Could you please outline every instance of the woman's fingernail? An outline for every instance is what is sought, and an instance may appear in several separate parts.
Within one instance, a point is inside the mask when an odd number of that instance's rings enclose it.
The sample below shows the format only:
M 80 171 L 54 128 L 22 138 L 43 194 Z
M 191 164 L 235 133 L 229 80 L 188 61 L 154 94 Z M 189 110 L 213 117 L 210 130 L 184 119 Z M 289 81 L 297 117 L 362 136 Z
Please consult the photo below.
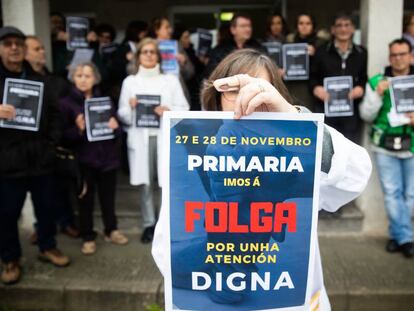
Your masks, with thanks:
M 229 78 L 224 78 L 218 79 L 213 82 L 213 86 L 215 87 L 217 91 L 221 92 L 228 91 L 237 91 L 239 88 L 239 84 L 238 80 L 233 78 L 234 77 L 227 77 Z
M 238 111 L 237 109 L 234 113 L 234 119 L 239 119 L 241 116 L 239 109 Z

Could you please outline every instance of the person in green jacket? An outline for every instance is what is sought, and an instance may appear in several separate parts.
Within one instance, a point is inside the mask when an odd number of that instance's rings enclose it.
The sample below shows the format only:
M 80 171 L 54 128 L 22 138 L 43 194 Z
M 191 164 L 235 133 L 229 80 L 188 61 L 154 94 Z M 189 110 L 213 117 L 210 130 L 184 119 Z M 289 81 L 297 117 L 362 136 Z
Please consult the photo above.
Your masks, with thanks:
M 386 245 L 386 251 L 393 253 L 400 252 L 406 257 L 414 257 L 413 230 L 411 220 L 411 215 L 414 204 L 414 113 L 403 114 L 397 113 L 396 109 L 391 100 L 389 77 L 414 75 L 414 66 L 410 66 L 411 43 L 403 38 L 392 41 L 389 45 L 389 56 L 390 66 L 386 67 L 384 73 L 373 76 L 367 83 L 365 96 L 360 108 L 361 117 L 366 121 L 372 122 L 371 141 L 382 188 L 384 194 L 385 206 L 389 223 L 389 234 L 390 238 Z

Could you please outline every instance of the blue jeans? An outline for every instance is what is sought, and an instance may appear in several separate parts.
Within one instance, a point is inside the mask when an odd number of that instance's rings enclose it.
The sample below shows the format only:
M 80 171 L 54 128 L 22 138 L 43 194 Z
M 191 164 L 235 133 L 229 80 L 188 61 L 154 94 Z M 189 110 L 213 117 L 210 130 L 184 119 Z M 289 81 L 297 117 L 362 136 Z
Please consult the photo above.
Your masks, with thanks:
M 411 212 L 414 205 L 414 157 L 403 159 L 379 153 L 375 153 L 376 161 L 385 201 L 385 206 L 389 222 L 389 233 L 391 238 L 395 240 L 399 245 L 413 241 L 413 230 L 411 220 Z

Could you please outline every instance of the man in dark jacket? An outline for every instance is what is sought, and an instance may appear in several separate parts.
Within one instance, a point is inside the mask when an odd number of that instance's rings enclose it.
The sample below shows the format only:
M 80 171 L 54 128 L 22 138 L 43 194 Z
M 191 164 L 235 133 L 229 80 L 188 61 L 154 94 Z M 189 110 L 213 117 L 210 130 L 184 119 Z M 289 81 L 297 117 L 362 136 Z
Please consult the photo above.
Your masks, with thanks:
M 22 79 L 41 82 L 44 86 L 39 129 L 34 131 L 0 127 L 0 257 L 3 263 L 3 269 L 1 279 L 3 283 L 10 284 L 18 282 L 21 275 L 19 260 L 22 254 L 18 234 L 18 222 L 27 192 L 30 192 L 38 224 L 38 233 L 39 259 L 57 266 L 67 266 L 71 260 L 57 249 L 55 240 L 56 228 L 54 220 L 52 200 L 53 192 L 53 168 L 55 155 L 54 146 L 59 140 L 61 134 L 59 118 L 55 105 L 56 101 L 50 89 L 41 76 L 34 72 L 30 65 L 24 61 L 25 51 L 25 35 L 15 27 L 2 27 L 0 31 L 0 98 L 3 98 L 4 87 L 6 78 Z M 4 102 L 0 107 L 0 120 L 13 120 L 16 114 L 16 110 L 13 105 Z
M 55 195 L 56 193 L 55 206 L 56 213 L 58 223 L 62 232 L 73 238 L 79 237 L 79 232 L 75 225 L 74 207 L 77 201 L 75 186 L 76 182 L 71 178 L 66 175 L 66 167 L 63 173 L 56 170 Z M 33 70 L 44 78 L 49 87 L 54 93 L 55 98 L 60 98 L 67 95 L 70 90 L 70 84 L 63 78 L 50 72 L 46 66 L 46 57 L 44 45 L 38 37 L 31 35 L 26 36 L 25 42 L 26 50 L 25 59 L 31 66 Z M 37 244 L 37 234 L 36 232 L 30 237 L 33 244 Z M 63 147 L 60 143 L 58 148 Z
M 252 38 L 252 33 L 253 31 L 251 18 L 247 15 L 239 13 L 236 13 L 233 17 L 230 23 L 230 30 L 232 38 L 223 42 L 215 47 L 210 53 L 209 58 L 205 72 L 205 77 L 208 78 L 209 76 L 221 61 L 223 59 L 232 52 L 237 49 L 247 48 L 251 48 L 259 50 L 264 52 L 263 47 L 256 40 Z
M 357 107 L 363 97 L 365 85 L 367 81 L 367 50 L 361 46 L 354 44 L 352 40 L 355 28 L 351 18 L 345 14 L 340 14 L 335 17 L 331 31 L 333 35 L 333 40 L 318 48 L 311 64 L 310 86 L 316 100 L 315 107 L 315 112 L 324 112 L 324 101 L 328 98 L 328 94 L 323 85 L 323 78 L 337 76 L 352 76 L 353 80 L 353 88 L 349 95 L 350 98 L 354 100 L 355 107 L 353 116 L 341 117 L 326 117 L 325 122 L 335 128 L 352 141 L 359 143 L 361 138 L 361 132 L 362 122 L 359 116 L 359 112 Z

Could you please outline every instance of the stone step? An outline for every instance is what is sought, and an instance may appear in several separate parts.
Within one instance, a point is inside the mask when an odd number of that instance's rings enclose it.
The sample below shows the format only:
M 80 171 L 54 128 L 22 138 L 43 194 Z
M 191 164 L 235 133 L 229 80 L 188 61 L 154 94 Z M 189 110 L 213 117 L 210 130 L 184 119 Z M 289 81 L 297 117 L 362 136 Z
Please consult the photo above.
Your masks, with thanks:
M 355 202 L 351 202 L 346 205 L 342 207 L 335 213 L 331 213 L 324 211 L 319 211 L 318 226 L 318 232 L 320 235 L 333 234 L 351 234 L 355 233 L 362 232 L 364 216 L 362 212 Z
M 163 310 L 163 284 L 162 279 L 150 255 L 150 245 L 141 245 L 133 235 L 128 246 L 115 246 L 98 239 L 98 251 L 96 255 L 87 257 L 80 254 L 80 240 L 72 240 L 62 236 L 59 237 L 60 246 L 74 260 L 69 268 L 60 269 L 38 262 L 35 258 L 37 252 L 35 247 L 29 245 L 27 238 L 28 233 L 23 233 L 22 240 L 25 256 L 24 261 L 24 277 L 20 283 L 12 286 L 0 285 L 0 311 L 111 311 L 115 310 L 130 311 Z M 392 310 L 411 311 L 414 305 L 414 261 L 403 258 L 400 254 L 389 254 L 384 251 L 385 239 L 370 237 L 350 237 L 332 236 L 320 238 L 320 242 L 325 282 L 332 306 L 333 311 L 388 311 Z M 149 304 L 157 303 L 161 308 L 149 310 Z

